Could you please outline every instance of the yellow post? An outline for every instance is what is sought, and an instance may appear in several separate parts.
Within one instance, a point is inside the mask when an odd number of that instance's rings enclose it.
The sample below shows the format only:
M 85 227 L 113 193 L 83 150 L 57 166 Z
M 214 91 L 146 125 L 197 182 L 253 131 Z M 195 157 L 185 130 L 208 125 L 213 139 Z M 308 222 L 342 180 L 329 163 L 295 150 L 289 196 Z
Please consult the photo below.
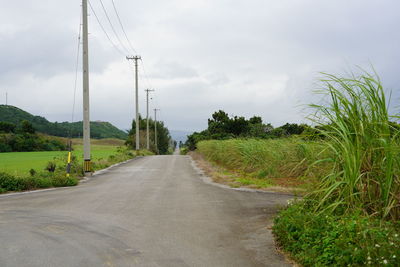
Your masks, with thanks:
M 70 176 L 71 162 L 71 151 L 69 151 L 68 154 L 67 169 L 67 175 L 65 176 L 69 177 Z

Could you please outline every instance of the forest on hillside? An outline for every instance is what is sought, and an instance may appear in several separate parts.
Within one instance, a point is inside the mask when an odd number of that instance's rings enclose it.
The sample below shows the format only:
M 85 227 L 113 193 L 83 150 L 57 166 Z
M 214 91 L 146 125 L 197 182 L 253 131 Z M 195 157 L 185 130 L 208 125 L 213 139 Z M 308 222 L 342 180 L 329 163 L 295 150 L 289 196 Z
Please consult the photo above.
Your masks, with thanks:
M 70 123 L 71 122 L 49 122 L 46 118 L 39 116 L 35 116 L 23 110 L 13 106 L 5 105 L 0 105 L 0 121 L 10 123 L 17 125 L 25 120 L 31 123 L 38 132 L 50 135 L 62 137 L 67 137 L 78 138 L 83 136 L 83 123 L 82 121 Z M 95 121 L 97 122 L 91 122 L 91 138 L 99 139 L 106 138 L 110 138 L 127 139 L 127 133 L 117 128 L 108 122 Z

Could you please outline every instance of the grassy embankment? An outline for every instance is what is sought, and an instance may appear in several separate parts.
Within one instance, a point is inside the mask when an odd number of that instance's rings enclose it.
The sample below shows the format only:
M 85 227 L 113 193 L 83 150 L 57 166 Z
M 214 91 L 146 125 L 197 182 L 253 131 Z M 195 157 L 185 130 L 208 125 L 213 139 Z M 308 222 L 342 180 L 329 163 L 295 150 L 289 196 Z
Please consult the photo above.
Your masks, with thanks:
M 247 139 L 214 140 L 202 141 L 197 144 L 197 152 L 216 165 L 224 169 L 218 168 L 211 173 L 212 177 L 219 182 L 225 183 L 233 187 L 244 186 L 259 188 L 298 190 L 305 189 L 311 186 L 315 183 L 317 177 L 320 177 L 327 173 L 331 167 L 329 163 L 310 166 L 317 160 L 326 155 L 325 147 L 322 142 L 306 141 L 299 138 L 286 138 L 284 139 L 269 139 L 265 140 Z
M 316 179 L 315 187 L 301 200 L 294 201 L 276 217 L 273 231 L 279 244 L 292 258 L 303 266 L 399 266 L 400 244 L 400 133 L 398 124 L 390 122 L 400 116 L 390 116 L 388 104 L 383 88 L 378 78 L 364 73 L 359 77 L 342 78 L 329 75 L 323 81 L 326 86 L 322 93 L 326 94 L 324 105 L 312 105 L 316 110 L 314 121 L 321 126 L 320 131 L 323 138 L 317 151 L 327 149 L 323 154 L 313 153 L 306 154 L 298 153 L 297 145 L 288 140 L 252 141 L 237 140 L 227 141 L 209 141 L 199 143 L 199 150 L 209 159 L 227 168 L 235 169 L 254 177 L 260 172 L 271 173 L 271 177 L 284 174 L 288 174 L 311 167 L 310 171 L 298 172 L 299 177 Z M 326 168 L 320 168 L 321 164 L 325 164 Z
M 73 139 L 73 159 L 70 177 L 66 177 L 67 152 L 63 151 L 37 152 L 26 152 L 0 153 L 0 193 L 10 191 L 18 191 L 61 186 L 73 186 L 78 184 L 79 177 L 83 175 L 82 170 L 83 147 L 81 139 Z M 130 159 L 135 157 L 134 152 L 121 147 L 125 141 L 117 139 L 105 139 L 101 140 L 92 140 L 91 144 L 92 160 L 92 166 L 94 171 L 102 169 L 116 163 Z M 151 153 L 142 150 L 141 155 L 147 155 Z M 49 171 L 49 167 L 54 169 Z

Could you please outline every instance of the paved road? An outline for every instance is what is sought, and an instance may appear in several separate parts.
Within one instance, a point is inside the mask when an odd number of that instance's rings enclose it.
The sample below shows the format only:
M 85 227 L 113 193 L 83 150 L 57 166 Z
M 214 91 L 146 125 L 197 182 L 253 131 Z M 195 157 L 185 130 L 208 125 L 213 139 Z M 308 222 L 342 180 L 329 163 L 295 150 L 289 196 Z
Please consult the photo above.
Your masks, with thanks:
M 235 191 L 204 183 L 191 165 L 190 157 L 174 155 L 140 158 L 112 169 L 108 172 L 94 177 L 86 183 L 77 187 L 22 195 L 0 196 L 0 266 L 167 266 L 289 266 L 274 249 L 271 235 L 266 226 L 279 205 L 286 202 L 287 196 L 272 194 Z

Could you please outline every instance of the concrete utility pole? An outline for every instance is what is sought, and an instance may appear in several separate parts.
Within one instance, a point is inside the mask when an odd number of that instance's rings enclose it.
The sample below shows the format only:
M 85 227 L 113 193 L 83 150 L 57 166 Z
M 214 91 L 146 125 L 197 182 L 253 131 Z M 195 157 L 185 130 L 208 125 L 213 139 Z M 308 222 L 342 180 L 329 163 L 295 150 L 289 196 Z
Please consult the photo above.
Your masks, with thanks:
M 146 109 L 147 109 L 146 117 L 147 129 L 146 128 L 147 132 L 147 150 L 150 150 L 150 146 L 149 129 L 149 92 L 156 91 L 153 89 L 147 89 L 145 90 L 146 92 L 146 97 L 147 105 Z
M 90 142 L 90 117 L 89 94 L 89 67 L 88 44 L 88 15 L 87 11 L 88 9 L 87 0 L 82 0 L 82 13 L 83 19 L 82 17 L 83 29 L 83 133 L 84 155 L 84 170 L 85 174 L 90 175 L 91 173 L 91 165 Z
M 139 102 L 138 97 L 139 99 L 138 86 L 138 60 L 142 60 L 140 56 L 132 56 L 130 57 L 126 57 L 128 61 L 129 60 L 134 60 L 135 62 L 135 92 L 136 100 L 135 98 L 136 104 L 136 147 L 137 152 L 140 148 L 140 144 L 139 133 L 140 130 L 139 125 L 140 124 L 139 119 Z
M 157 154 L 158 154 L 158 150 L 157 135 L 157 111 L 161 110 L 159 109 L 154 109 L 154 113 L 155 129 L 155 149 Z

